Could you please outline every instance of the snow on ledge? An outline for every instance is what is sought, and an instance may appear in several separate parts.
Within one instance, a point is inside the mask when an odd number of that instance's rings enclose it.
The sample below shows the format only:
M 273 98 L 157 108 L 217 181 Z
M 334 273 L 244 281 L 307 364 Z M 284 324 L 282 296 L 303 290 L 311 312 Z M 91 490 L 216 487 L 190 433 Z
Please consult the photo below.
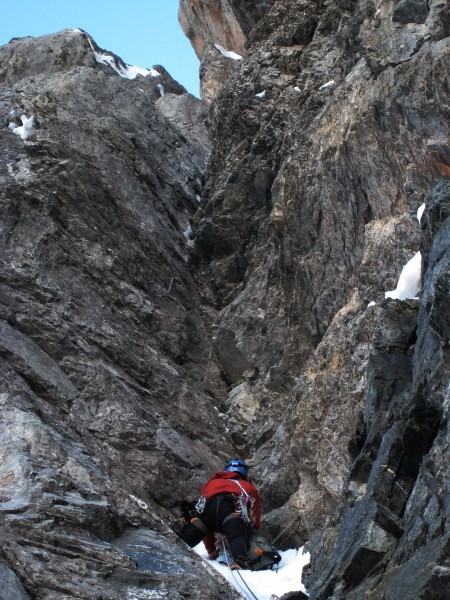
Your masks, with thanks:
M 21 139 L 26 140 L 34 131 L 33 124 L 34 126 L 34 116 L 26 117 L 26 115 L 21 115 L 22 126 L 19 126 L 14 123 L 13 122 L 9 123 L 9 127 L 12 131 L 12 132 L 21 137 Z
M 425 210 L 426 206 L 424 202 L 418 209 L 417 212 L 417 217 L 419 224 L 421 223 L 421 219 Z
M 262 99 L 265 97 L 266 93 L 265 89 L 264 91 L 261 92 L 255 95 L 257 98 Z
M 331 80 L 319 87 L 319 90 L 325 89 L 334 85 L 335 84 L 335 80 Z
M 243 57 L 235 52 L 226 50 L 225 48 L 218 44 L 214 44 L 215 48 L 224 56 L 231 59 L 236 60 L 242 60 Z
M 157 77 L 161 75 L 157 70 L 153 69 L 149 70 L 144 68 L 128 65 L 123 66 L 119 63 L 116 60 L 113 56 L 107 53 L 96 52 L 91 41 L 89 38 L 89 43 L 94 54 L 97 63 L 108 65 L 122 77 L 128 79 L 135 79 L 137 75 Z
M 403 268 L 398 281 L 396 289 L 392 291 L 385 292 L 385 298 L 389 298 L 401 300 L 412 299 L 416 298 L 420 289 L 421 278 L 422 258 L 421 252 L 420 251 L 415 254 L 413 258 L 409 260 Z

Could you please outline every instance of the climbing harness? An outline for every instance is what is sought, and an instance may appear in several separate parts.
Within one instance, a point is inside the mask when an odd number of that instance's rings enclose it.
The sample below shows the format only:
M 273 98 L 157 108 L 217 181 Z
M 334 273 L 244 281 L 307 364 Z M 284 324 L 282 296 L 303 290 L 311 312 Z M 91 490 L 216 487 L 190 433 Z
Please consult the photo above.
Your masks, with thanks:
M 233 479 L 232 481 L 240 488 L 240 495 L 232 494 L 235 502 L 235 511 L 238 517 L 239 517 L 248 525 L 255 525 L 256 515 L 256 499 L 249 495 L 243 487 L 238 481 Z M 195 505 L 195 510 L 198 515 L 203 514 L 207 500 L 207 496 L 201 496 Z

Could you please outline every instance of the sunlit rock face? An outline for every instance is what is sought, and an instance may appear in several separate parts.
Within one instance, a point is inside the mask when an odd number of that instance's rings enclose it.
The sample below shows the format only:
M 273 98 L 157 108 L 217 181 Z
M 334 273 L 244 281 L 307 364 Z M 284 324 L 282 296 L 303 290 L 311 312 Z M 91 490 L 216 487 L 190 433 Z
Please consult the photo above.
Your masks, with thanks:
M 180 0 L 179 11 L 179 21 L 184 32 L 189 39 L 201 63 L 200 79 L 201 87 L 201 96 L 207 103 L 211 102 L 237 67 L 235 60 L 222 54 L 224 50 L 241 56 L 245 55 L 248 36 L 255 25 L 270 8 L 275 0 L 212 0 L 205 2 L 198 0 Z
M 243 55 L 245 52 L 247 37 L 254 26 L 270 8 L 275 0 L 258 0 L 254 1 L 246 0 L 209 0 L 205 2 L 201 0 L 180 0 L 179 13 L 179 18 L 182 29 L 190 41 L 200 61 L 208 44 L 218 44 L 227 49 Z

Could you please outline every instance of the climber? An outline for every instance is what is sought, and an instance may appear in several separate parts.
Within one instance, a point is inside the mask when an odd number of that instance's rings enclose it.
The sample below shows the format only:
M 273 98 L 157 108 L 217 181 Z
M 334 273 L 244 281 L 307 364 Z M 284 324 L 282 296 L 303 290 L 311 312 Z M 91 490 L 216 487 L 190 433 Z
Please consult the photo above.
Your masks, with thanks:
M 217 472 L 212 477 L 202 488 L 202 496 L 196 505 L 197 513 L 182 529 L 179 533 L 180 537 L 191 547 L 196 546 L 202 539 L 208 554 L 208 558 L 216 559 L 219 553 L 216 547 L 215 532 L 221 533 L 225 535 L 232 558 L 232 568 L 248 568 L 248 562 L 246 557 L 249 546 L 248 537 L 251 532 L 260 527 L 260 501 L 259 494 L 254 485 L 247 480 L 248 468 L 244 461 L 237 459 L 231 459 L 225 467 L 224 471 Z

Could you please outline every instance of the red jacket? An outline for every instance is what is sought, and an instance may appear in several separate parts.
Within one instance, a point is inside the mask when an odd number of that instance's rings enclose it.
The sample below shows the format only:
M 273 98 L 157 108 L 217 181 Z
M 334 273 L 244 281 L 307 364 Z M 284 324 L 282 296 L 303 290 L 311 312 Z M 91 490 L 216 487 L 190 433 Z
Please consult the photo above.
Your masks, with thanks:
M 240 486 L 234 481 L 238 480 L 243 489 L 252 497 L 255 498 L 255 523 L 256 527 L 260 528 L 260 496 L 255 486 L 235 472 L 228 472 L 222 471 L 214 474 L 212 478 L 202 487 L 202 495 L 208 499 L 223 493 L 232 493 L 238 495 L 241 493 Z M 215 548 L 215 542 L 214 533 L 210 532 L 205 537 L 203 541 L 208 553 L 212 552 Z

